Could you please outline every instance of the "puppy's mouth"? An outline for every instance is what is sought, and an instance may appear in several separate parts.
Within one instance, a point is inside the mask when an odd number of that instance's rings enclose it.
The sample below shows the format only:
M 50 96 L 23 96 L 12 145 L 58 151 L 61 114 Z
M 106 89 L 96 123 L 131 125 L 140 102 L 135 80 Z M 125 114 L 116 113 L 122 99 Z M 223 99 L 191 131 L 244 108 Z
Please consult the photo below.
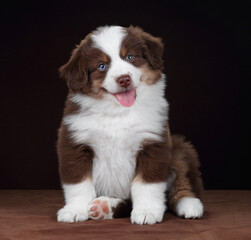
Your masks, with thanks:
M 130 107 L 134 104 L 136 97 L 136 88 L 133 89 L 124 91 L 124 92 L 115 93 L 113 94 L 116 98 L 119 103 L 125 107 Z

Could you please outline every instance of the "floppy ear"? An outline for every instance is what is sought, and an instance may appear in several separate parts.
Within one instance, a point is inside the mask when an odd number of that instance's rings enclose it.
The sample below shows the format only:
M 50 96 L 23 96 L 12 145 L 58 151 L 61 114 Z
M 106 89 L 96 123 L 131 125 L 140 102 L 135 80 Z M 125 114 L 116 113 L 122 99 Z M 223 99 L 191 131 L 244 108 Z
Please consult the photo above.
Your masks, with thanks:
M 161 39 L 153 36 L 145 32 L 142 32 L 142 37 L 144 42 L 146 46 L 146 51 L 143 53 L 145 58 L 147 59 L 152 68 L 158 70 L 162 70 L 163 68 L 163 61 L 162 56 L 163 58 L 164 47 Z
M 83 45 L 81 44 L 75 48 L 72 53 L 72 55 L 70 59 L 66 64 L 59 68 L 60 77 L 61 77 L 66 80 L 69 89 L 75 92 L 80 91 L 86 86 L 88 79 L 88 73 L 85 62 L 84 57 Z

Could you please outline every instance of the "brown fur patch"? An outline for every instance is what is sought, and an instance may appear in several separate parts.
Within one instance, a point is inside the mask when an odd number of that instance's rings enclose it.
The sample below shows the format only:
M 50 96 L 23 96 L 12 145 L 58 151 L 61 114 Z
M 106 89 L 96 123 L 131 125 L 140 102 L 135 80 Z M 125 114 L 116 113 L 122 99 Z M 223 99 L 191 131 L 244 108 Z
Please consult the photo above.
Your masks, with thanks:
M 72 94 L 68 94 L 65 104 L 64 112 L 64 116 L 70 115 L 71 114 L 75 114 L 79 112 L 79 110 L 80 110 L 78 105 L 70 100 L 72 98 Z
M 114 208 L 112 208 L 113 216 L 113 218 L 120 218 L 129 217 L 131 213 L 132 209 L 132 204 L 131 200 L 127 199 L 128 200 L 123 200 Z
M 86 179 L 91 178 L 92 174 L 92 166 L 94 154 L 93 150 L 89 146 L 83 145 L 75 144 L 70 136 L 70 132 L 69 132 L 66 127 L 62 122 L 59 132 L 57 147 L 59 163 L 59 169 L 61 180 L 64 183 L 70 184 L 74 183 L 78 183 Z
M 143 55 L 144 49 L 144 44 L 140 36 L 133 34 L 132 33 L 128 31 L 127 35 L 124 39 L 121 44 L 121 49 L 120 56 L 121 58 L 126 60 L 125 58 L 128 54 L 133 56 L 134 58 L 133 62 L 130 63 L 134 65 L 134 66 L 139 67 L 143 65 L 143 64 L 147 64 L 147 62 Z
M 145 82 L 148 85 L 152 85 L 156 83 L 160 78 L 161 76 L 161 72 L 158 70 L 154 70 L 150 69 L 147 65 L 144 65 L 140 67 L 140 68 L 142 72 L 143 73 L 141 77 L 141 81 Z
M 95 48 L 90 51 L 90 53 L 88 59 L 89 79 L 89 87 L 90 91 L 85 91 L 86 94 L 96 98 L 101 98 L 104 92 L 105 94 L 106 90 L 102 88 L 102 84 L 106 76 L 106 71 L 102 71 L 98 70 L 98 67 L 100 63 L 105 63 L 109 68 L 111 61 L 110 57 L 100 50 L 96 48 Z
M 150 183 L 167 181 L 168 178 L 169 166 L 170 153 L 169 148 L 166 141 L 162 141 L 164 142 L 145 142 L 143 145 L 142 150 L 138 152 L 136 169 L 136 173 L 134 181 L 141 181 Z
M 110 57 L 101 50 L 97 48 L 91 48 L 86 56 L 86 62 L 88 71 L 90 74 L 94 72 L 97 72 L 101 75 L 99 76 L 104 76 L 105 71 L 102 71 L 104 72 L 98 70 L 98 67 L 100 63 L 104 63 L 108 65 L 108 67 L 111 61 Z M 91 75 L 90 77 L 90 81 L 92 79 Z

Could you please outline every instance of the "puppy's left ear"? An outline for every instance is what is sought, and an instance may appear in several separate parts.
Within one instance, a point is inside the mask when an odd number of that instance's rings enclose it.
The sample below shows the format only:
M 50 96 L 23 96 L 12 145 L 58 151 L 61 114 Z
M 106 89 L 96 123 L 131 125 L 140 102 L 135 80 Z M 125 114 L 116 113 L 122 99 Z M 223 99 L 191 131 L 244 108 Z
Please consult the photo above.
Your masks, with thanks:
M 153 36 L 147 33 L 143 32 L 142 35 L 143 40 L 146 46 L 146 51 L 144 52 L 144 56 L 148 61 L 151 67 L 156 70 L 162 70 L 163 68 L 163 58 L 164 46 L 161 39 Z

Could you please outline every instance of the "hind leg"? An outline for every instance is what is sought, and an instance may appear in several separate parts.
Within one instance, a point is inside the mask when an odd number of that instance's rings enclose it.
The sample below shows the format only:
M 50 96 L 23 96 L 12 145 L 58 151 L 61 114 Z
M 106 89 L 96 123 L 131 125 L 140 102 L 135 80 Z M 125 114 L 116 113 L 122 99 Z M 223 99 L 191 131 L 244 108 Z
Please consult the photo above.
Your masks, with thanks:
M 93 200 L 93 201 L 89 203 L 88 210 L 88 214 L 90 219 L 100 220 L 103 219 L 109 219 L 125 217 L 131 216 L 130 215 L 132 207 L 131 206 L 131 202 L 128 200 L 123 200 L 118 198 L 112 197 L 107 197 L 103 196 Z
M 196 197 L 187 178 L 178 176 L 175 177 L 177 178 L 175 181 L 173 185 L 171 190 L 170 190 L 168 198 L 169 198 L 169 206 L 171 210 L 177 214 L 177 216 L 187 218 L 198 218 L 202 217 L 203 213 L 203 205 L 200 199 Z
M 169 190 L 168 199 L 170 209 L 174 212 L 180 217 L 189 218 L 200 218 L 203 214 L 203 205 L 199 197 L 200 193 L 202 189 L 202 182 L 198 168 L 199 165 L 197 153 L 191 143 L 185 142 L 183 137 L 173 136 L 173 164 L 172 171 L 174 172 L 175 178 Z

